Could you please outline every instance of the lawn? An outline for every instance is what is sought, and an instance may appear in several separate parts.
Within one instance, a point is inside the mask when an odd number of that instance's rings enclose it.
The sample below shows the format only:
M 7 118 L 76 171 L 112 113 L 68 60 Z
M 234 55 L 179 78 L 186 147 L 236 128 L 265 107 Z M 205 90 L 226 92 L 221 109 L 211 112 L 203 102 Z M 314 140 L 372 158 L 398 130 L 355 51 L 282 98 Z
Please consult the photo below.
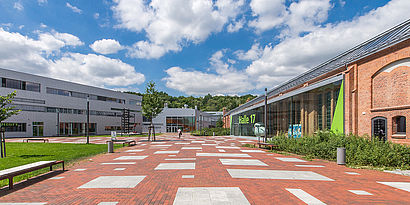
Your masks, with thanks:
M 66 164 L 91 156 L 101 153 L 107 152 L 107 144 L 79 144 L 57 143 L 14 143 L 10 142 L 6 144 L 7 158 L 0 158 L 0 170 L 2 170 L 30 163 L 39 161 L 60 160 L 64 160 Z M 50 168 L 46 168 L 18 176 L 14 178 L 15 182 L 30 178 L 31 177 L 48 172 Z M 2 180 L 0 183 L 0 187 L 8 185 L 8 180 Z M 120 144 L 114 144 L 115 148 L 123 147 Z

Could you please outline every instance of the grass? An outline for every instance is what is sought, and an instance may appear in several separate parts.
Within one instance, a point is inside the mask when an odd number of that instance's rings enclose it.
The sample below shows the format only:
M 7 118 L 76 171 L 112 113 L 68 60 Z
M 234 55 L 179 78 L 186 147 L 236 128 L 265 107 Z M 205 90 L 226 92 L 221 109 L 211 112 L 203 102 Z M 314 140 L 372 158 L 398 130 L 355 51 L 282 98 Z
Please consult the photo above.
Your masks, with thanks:
M 107 145 L 103 144 L 85 144 L 51 143 L 14 143 L 10 142 L 6 144 L 7 158 L 0 158 L 0 170 L 6 169 L 31 163 L 39 161 L 60 160 L 64 160 L 66 164 L 74 162 L 97 154 L 107 152 Z M 39 170 L 28 173 L 14 177 L 14 181 L 17 182 L 26 179 L 48 172 L 50 168 L 45 168 L 40 170 Z M 0 180 L 0 188 L 8 184 L 8 180 Z M 120 144 L 114 144 L 114 147 L 117 148 L 122 147 Z M 59 168 L 62 166 L 59 165 L 55 167 Z

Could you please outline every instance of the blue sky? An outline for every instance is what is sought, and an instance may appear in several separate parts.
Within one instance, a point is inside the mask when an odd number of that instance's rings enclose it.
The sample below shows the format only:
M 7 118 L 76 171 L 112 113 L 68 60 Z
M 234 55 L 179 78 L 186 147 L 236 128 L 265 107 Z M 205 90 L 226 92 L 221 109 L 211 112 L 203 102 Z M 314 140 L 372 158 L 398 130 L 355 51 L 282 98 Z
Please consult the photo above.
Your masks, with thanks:
M 0 0 L 0 67 L 86 84 L 118 90 L 143 91 L 146 83 L 151 80 L 157 83 L 158 89 L 175 96 L 184 95 L 202 96 L 208 93 L 213 95 L 260 94 L 265 87 L 272 88 L 300 73 L 305 71 L 406 20 L 410 18 L 410 1 L 406 0 L 351 1 L 305 0 L 294 1 L 286 0 L 116 0 L 37 0 Z

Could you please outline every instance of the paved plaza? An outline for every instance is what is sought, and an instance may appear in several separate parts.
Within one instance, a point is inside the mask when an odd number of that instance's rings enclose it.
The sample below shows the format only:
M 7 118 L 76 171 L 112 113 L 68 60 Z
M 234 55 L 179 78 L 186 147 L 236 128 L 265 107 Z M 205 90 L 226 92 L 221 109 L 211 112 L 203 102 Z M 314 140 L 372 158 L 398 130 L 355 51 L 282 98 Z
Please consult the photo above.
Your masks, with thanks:
M 242 144 L 256 142 L 248 139 L 229 137 L 196 137 L 185 134 L 180 140 L 176 135 L 166 134 L 157 137 L 157 142 L 147 142 L 145 138 L 129 138 L 138 140 L 136 146 L 121 148 L 110 154 L 103 154 L 86 159 L 68 167 L 68 171 L 48 174 L 34 183 L 24 182 L 15 185 L 15 189 L 10 191 L 4 188 L 0 192 L 0 204 L 109 204 L 173 204 L 177 205 L 206 204 L 339 204 L 410 204 L 410 177 L 391 173 L 386 173 L 373 170 L 353 169 L 323 160 L 306 161 L 297 156 L 288 156 L 269 152 L 261 149 L 242 147 Z M 52 138 L 49 143 L 82 143 L 85 138 Z M 105 143 L 107 138 L 92 137 L 91 143 Z

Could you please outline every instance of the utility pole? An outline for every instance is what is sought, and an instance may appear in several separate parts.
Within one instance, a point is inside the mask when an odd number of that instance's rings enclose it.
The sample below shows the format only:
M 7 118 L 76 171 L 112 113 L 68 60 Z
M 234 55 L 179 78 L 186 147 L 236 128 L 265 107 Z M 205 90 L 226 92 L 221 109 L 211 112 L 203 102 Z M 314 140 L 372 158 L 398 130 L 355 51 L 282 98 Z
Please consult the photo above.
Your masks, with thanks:
M 264 109 L 264 116 L 265 132 L 264 141 L 266 144 L 267 136 L 268 127 L 267 122 L 267 88 L 265 88 L 265 94 Z
M 87 96 L 87 114 L 86 112 L 87 116 L 86 130 L 86 134 L 87 142 L 85 143 L 89 144 L 89 119 L 90 115 L 89 104 L 89 96 Z

